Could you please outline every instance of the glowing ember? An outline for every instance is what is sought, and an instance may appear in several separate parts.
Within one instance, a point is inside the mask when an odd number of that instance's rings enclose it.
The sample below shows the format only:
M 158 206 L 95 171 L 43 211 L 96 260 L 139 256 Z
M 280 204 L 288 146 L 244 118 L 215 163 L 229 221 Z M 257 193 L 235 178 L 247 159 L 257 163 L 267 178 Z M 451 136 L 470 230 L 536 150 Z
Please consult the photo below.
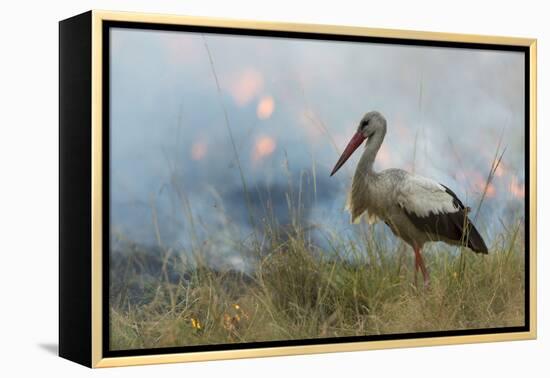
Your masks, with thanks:
M 525 194 L 525 188 L 524 184 L 520 183 L 516 176 L 513 176 L 510 185 L 510 192 L 514 197 L 519 198 L 524 198 Z
M 261 136 L 257 141 L 254 147 L 252 158 L 255 162 L 260 160 L 270 155 L 274 152 L 276 148 L 276 144 L 275 140 L 271 137 L 265 136 Z
M 489 184 L 487 187 L 487 189 L 485 195 L 487 198 L 491 198 L 495 197 L 496 193 L 496 189 L 494 185 L 493 184 Z
M 258 95 L 262 89 L 264 84 L 263 75 L 256 70 L 249 68 L 239 74 L 231 80 L 230 88 L 230 92 L 237 105 L 242 106 L 246 105 Z
M 486 180 L 480 173 L 476 172 L 469 172 L 469 175 L 467 172 L 466 176 L 467 180 L 469 176 L 473 184 L 473 188 L 478 192 L 482 194 L 485 190 L 485 198 L 492 198 L 496 196 L 496 187 L 491 183 L 487 184 Z
M 196 142 L 192 144 L 191 153 L 191 158 L 196 161 L 202 160 L 206 155 L 207 153 L 207 145 L 203 142 Z
M 270 118 L 273 112 L 275 107 L 275 103 L 273 97 L 269 96 L 265 96 L 263 97 L 262 97 L 258 104 L 257 109 L 257 114 L 258 118 L 264 120 Z

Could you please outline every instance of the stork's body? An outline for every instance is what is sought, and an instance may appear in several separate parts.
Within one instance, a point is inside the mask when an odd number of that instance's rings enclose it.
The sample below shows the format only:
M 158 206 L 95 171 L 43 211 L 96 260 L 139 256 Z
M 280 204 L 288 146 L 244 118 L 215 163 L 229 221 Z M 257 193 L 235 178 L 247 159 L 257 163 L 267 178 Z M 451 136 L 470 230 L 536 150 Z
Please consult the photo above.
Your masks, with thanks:
M 367 213 L 369 224 L 381 220 L 385 222 L 394 234 L 411 246 L 415 253 L 415 268 L 422 271 L 425 284 L 429 283 L 429 276 L 420 251 L 425 243 L 431 241 L 442 241 L 449 244 L 466 246 L 475 252 L 487 254 L 488 251 L 484 241 L 468 217 L 468 210 L 452 190 L 433 180 L 398 169 L 390 169 L 379 172 L 374 171 L 373 167 L 376 156 L 386 134 L 386 120 L 379 112 L 369 112 L 363 118 L 356 133 L 346 148 L 333 170 L 331 176 L 339 169 L 363 141 L 367 139 L 365 149 L 361 157 L 353 178 L 352 187 L 348 200 L 347 207 L 351 214 L 351 222 L 357 222 L 363 214 Z

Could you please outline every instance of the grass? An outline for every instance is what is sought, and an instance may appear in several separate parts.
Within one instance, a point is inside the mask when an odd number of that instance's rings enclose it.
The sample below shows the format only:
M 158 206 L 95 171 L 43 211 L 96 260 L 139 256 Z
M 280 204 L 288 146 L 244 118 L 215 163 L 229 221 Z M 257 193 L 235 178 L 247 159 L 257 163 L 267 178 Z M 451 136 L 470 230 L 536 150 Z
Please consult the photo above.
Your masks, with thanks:
M 191 345 L 315 338 L 514 326 L 524 325 L 524 258 L 522 224 L 518 223 L 502 235 L 486 257 L 466 250 L 461 255 L 439 243 L 426 250 L 425 256 L 431 275 L 431 287 L 414 286 L 413 253 L 402 245 L 391 253 L 371 239 L 366 241 L 367 254 L 351 240 L 332 240 L 334 248 L 329 251 L 318 250 L 304 233 L 298 232 L 272 241 L 250 272 L 211 268 L 197 259 L 172 252 L 168 254 L 137 250 L 112 256 L 111 301 L 111 348 L 116 350 Z

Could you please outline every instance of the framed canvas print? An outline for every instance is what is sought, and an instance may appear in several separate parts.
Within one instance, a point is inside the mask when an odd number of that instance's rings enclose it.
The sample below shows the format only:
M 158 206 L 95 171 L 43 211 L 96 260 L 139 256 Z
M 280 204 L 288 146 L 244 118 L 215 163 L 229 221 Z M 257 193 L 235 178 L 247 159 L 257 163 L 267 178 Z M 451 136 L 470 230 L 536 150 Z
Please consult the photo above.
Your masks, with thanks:
M 60 356 L 87 366 L 97 367 L 525 339 L 536 338 L 536 40 L 530 39 L 449 34 L 336 26 L 253 22 L 177 16 L 91 11 L 60 22 Z

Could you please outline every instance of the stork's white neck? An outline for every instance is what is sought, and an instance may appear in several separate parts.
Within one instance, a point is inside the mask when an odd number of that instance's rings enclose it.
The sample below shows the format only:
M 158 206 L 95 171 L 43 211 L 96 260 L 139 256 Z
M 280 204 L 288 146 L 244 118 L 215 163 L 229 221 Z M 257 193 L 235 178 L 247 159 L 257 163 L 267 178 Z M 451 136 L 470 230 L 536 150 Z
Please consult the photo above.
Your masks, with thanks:
M 366 145 L 363 153 L 360 159 L 356 170 L 356 174 L 374 174 L 373 165 L 377 154 L 381 146 L 385 136 L 386 131 L 385 128 L 378 130 L 372 135 L 367 139 Z

